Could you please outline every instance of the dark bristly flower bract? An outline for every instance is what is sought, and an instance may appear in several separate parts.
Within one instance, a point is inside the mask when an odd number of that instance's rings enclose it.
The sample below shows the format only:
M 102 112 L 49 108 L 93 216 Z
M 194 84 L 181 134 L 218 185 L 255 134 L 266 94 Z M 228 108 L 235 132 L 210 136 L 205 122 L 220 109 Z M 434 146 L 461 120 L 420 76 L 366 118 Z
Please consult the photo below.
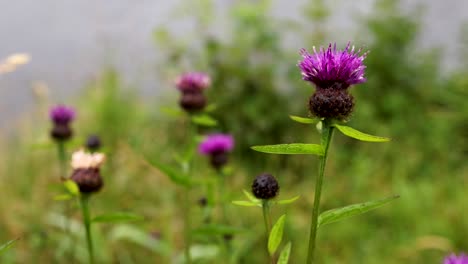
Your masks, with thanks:
M 199 153 L 210 156 L 210 161 L 212 166 L 216 169 L 220 169 L 227 163 L 228 159 L 228 153 L 231 152 L 234 147 L 234 138 L 228 134 L 215 133 L 207 136 L 205 138 L 199 145 L 198 148 Z
M 94 193 L 100 190 L 103 186 L 103 182 L 102 178 L 100 174 L 100 166 L 104 163 L 105 159 L 105 155 L 101 153 L 88 153 L 82 150 L 73 153 L 71 165 L 73 169 L 70 179 L 74 181 L 78 186 L 81 193 Z
M 462 253 L 458 256 L 454 254 L 452 254 L 445 258 L 443 264 L 468 264 L 468 255 Z
M 190 113 L 202 110 L 206 105 L 206 99 L 202 91 L 207 88 L 211 83 L 211 79 L 207 74 L 199 72 L 190 72 L 180 75 L 176 80 L 176 87 L 181 91 L 182 95 L 179 102 L 180 106 L 186 111 Z
M 303 48 L 300 53 L 304 59 L 298 63 L 303 79 L 315 85 L 317 89 L 313 96 L 309 100 L 309 109 L 312 115 L 322 118 L 328 118 L 342 120 L 346 120 L 353 111 L 354 103 L 354 98 L 348 93 L 347 89 L 352 85 L 365 82 L 364 71 L 366 67 L 363 62 L 368 53 L 362 53 L 362 49 L 356 50 L 348 44 L 344 50 L 337 50 L 336 45 L 329 44 L 328 49 L 321 48 L 318 52 L 313 48 L 314 53 L 310 54 Z
M 267 173 L 265 173 L 258 175 L 254 180 L 252 186 L 252 192 L 256 198 L 266 200 L 271 199 L 277 196 L 279 192 L 279 185 L 277 181 L 271 174 Z
M 70 126 L 71 121 L 73 121 L 76 115 L 75 111 L 73 108 L 62 105 L 58 105 L 50 109 L 49 114 L 50 119 L 53 123 L 53 127 L 51 131 L 51 135 L 55 140 L 62 141 L 69 139 L 72 136 L 73 132 Z

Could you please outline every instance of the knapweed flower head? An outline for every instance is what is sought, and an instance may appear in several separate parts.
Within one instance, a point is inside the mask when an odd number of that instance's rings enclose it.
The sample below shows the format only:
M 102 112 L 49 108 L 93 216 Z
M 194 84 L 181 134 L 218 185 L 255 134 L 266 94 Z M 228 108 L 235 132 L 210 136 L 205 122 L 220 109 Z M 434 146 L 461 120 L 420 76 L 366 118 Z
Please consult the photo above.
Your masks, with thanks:
M 199 72 L 189 72 L 181 75 L 176 79 L 176 85 L 179 90 L 183 92 L 189 92 L 200 91 L 206 88 L 211 84 L 211 80 L 210 78 L 207 74 Z
M 271 199 L 277 196 L 279 192 L 279 185 L 277 181 L 271 174 L 268 173 L 264 173 L 259 175 L 254 179 L 252 186 L 252 192 L 256 198 L 261 199 Z
M 211 134 L 205 137 L 205 138 L 199 145 L 198 149 L 200 154 L 209 155 L 221 152 L 230 152 L 234 147 L 234 139 L 231 135 L 227 134 L 215 133 L 216 134 Z
M 93 193 L 98 191 L 102 188 L 103 184 L 103 180 L 100 174 L 100 166 L 104 163 L 105 159 L 105 155 L 101 153 L 88 153 L 82 150 L 73 153 L 72 158 L 71 164 L 73 171 L 71 178 L 78 186 L 81 193 Z
M 314 46 L 314 54 L 308 53 L 305 49 L 301 50 L 303 60 L 298 63 L 303 79 L 314 84 L 317 88 L 315 92 L 309 99 L 309 109 L 311 114 L 320 118 L 329 119 L 346 120 L 351 114 L 354 108 L 354 100 L 353 96 L 349 94 L 347 90 L 351 85 L 365 82 L 364 71 L 366 66 L 362 63 L 368 53 L 362 53 L 360 49 L 356 51 L 353 46 L 352 48 L 349 42 L 344 50 L 337 50 L 336 44 L 329 44 L 328 49 L 321 48 L 318 53 Z
M 303 48 L 300 53 L 304 59 L 297 64 L 301 70 L 303 80 L 309 81 L 317 86 L 317 88 L 327 89 L 329 88 L 346 89 L 351 85 L 365 82 L 364 71 L 366 66 L 362 63 L 368 53 L 361 53 L 361 49 L 357 50 L 348 43 L 344 50 L 336 50 L 336 44 L 329 43 L 328 49 L 320 48 L 319 53 L 314 46 L 313 48 L 314 54 L 310 54 Z
M 462 253 L 458 256 L 454 254 L 452 254 L 445 258 L 443 264 L 468 264 L 468 255 Z
M 49 112 L 50 119 L 56 124 L 66 124 L 74 120 L 76 114 L 74 109 L 70 107 L 68 107 L 64 105 L 58 105 L 56 106 L 51 108 Z
M 215 133 L 216 134 L 211 134 L 205 137 L 205 139 L 199 144 L 198 149 L 199 153 L 210 156 L 210 162 L 213 167 L 218 170 L 222 168 L 228 161 L 228 153 L 231 152 L 234 147 L 234 139 L 231 135 L 227 134 Z

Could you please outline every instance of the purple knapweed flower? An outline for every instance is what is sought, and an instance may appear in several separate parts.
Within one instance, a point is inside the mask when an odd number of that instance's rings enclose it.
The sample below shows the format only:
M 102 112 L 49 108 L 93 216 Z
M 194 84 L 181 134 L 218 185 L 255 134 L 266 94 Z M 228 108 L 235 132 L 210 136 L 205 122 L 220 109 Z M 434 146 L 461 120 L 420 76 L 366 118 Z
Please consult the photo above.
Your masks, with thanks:
M 211 84 L 211 80 L 209 76 L 207 74 L 199 72 L 189 72 L 183 74 L 176 79 L 176 85 L 179 90 L 183 92 L 193 92 L 200 91 L 206 88 Z
M 198 149 L 200 153 L 206 155 L 210 155 L 219 152 L 229 152 L 233 149 L 234 145 L 234 140 L 232 136 L 228 134 L 225 134 L 217 133 L 215 134 L 211 134 L 207 136 L 206 137 L 199 145 Z
M 462 253 L 458 256 L 454 254 L 452 254 L 444 259 L 444 260 L 443 264 L 468 264 L 468 255 Z
M 51 120 L 56 124 L 65 124 L 71 122 L 75 117 L 75 112 L 73 108 L 65 106 L 66 105 L 58 105 L 50 109 L 49 114 Z
M 228 154 L 234 147 L 234 140 L 232 136 L 228 134 L 223 134 L 218 133 L 212 134 L 207 136 L 199 145 L 198 149 L 201 154 L 210 156 L 210 162 L 213 167 L 218 170 L 222 168 L 228 161 Z
M 361 54 L 361 49 L 355 51 L 354 46 L 352 48 L 349 42 L 344 50 L 336 50 L 336 43 L 332 46 L 331 42 L 326 50 L 322 46 L 319 52 L 313 47 L 314 54 L 310 54 L 303 48 L 300 53 L 304 59 L 297 64 L 301 70 L 303 80 L 309 81 L 314 84 L 319 88 L 325 89 L 330 88 L 346 89 L 351 85 L 365 82 L 364 73 L 364 69 L 367 67 L 362 63 L 368 52 Z

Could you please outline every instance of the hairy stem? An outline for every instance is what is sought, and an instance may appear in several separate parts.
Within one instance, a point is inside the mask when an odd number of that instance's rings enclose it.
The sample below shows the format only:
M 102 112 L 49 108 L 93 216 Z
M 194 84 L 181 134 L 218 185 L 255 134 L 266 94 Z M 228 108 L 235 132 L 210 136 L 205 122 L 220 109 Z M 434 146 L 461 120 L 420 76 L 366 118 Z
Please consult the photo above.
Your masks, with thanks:
M 316 242 L 318 223 L 318 219 L 320 211 L 320 201 L 323 182 L 324 173 L 327 159 L 328 151 L 332 136 L 333 132 L 333 128 L 331 125 L 329 120 L 323 120 L 322 122 L 321 145 L 324 150 L 324 155 L 319 158 L 320 162 L 319 167 L 319 171 L 318 176 L 316 180 L 314 201 L 311 219 L 309 242 L 307 262 L 309 264 L 313 263 L 314 259 L 314 254 L 316 246 Z
M 270 212 L 270 207 L 269 202 L 267 199 L 263 199 L 262 201 L 262 205 L 264 222 L 266 230 L 266 247 L 268 250 L 268 241 L 270 233 L 272 226 Z M 270 263 L 274 264 L 275 263 L 274 258 L 274 256 L 270 256 Z

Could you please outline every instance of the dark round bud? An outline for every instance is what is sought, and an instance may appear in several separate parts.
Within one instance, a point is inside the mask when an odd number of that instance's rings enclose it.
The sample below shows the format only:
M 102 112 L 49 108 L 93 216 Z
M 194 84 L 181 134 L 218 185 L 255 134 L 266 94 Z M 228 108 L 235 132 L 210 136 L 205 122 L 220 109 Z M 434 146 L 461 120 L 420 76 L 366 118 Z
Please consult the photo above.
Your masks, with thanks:
M 318 88 L 314 94 L 310 97 L 309 102 L 309 109 L 312 115 L 322 118 L 331 119 L 345 120 L 349 117 L 353 110 L 354 106 L 354 100 L 353 96 L 348 93 L 346 89 L 340 89 L 328 88 L 326 89 Z
M 71 177 L 71 181 L 72 179 L 78 186 L 81 193 L 93 193 L 98 191 L 102 188 L 103 184 L 103 181 L 98 168 L 84 168 L 82 169 L 75 169 Z
M 205 207 L 208 203 L 208 201 L 206 197 L 202 197 L 198 200 L 198 204 L 202 207 Z
M 100 138 L 96 135 L 91 135 L 87 138 L 86 145 L 87 149 L 91 150 L 89 151 L 94 151 L 98 150 L 101 146 L 101 142 Z
M 222 168 L 228 161 L 228 156 L 229 156 L 227 152 L 221 151 L 223 152 L 216 152 L 211 154 L 210 158 L 210 162 L 213 167 L 214 168 L 218 170 Z
M 54 139 L 58 141 L 63 141 L 67 140 L 71 138 L 73 134 L 73 132 L 70 127 L 68 123 L 55 123 L 50 133 L 51 137 Z
M 194 112 L 202 110 L 206 105 L 206 99 L 204 95 L 201 91 L 187 91 L 183 92 L 181 97 L 179 103 L 182 108 L 188 112 Z
M 234 237 L 233 234 L 224 234 L 223 237 L 223 239 L 227 242 L 231 241 Z
M 256 177 L 252 185 L 252 192 L 256 198 L 263 199 L 271 199 L 277 196 L 279 191 L 279 186 L 277 181 L 271 174 L 265 173 Z

